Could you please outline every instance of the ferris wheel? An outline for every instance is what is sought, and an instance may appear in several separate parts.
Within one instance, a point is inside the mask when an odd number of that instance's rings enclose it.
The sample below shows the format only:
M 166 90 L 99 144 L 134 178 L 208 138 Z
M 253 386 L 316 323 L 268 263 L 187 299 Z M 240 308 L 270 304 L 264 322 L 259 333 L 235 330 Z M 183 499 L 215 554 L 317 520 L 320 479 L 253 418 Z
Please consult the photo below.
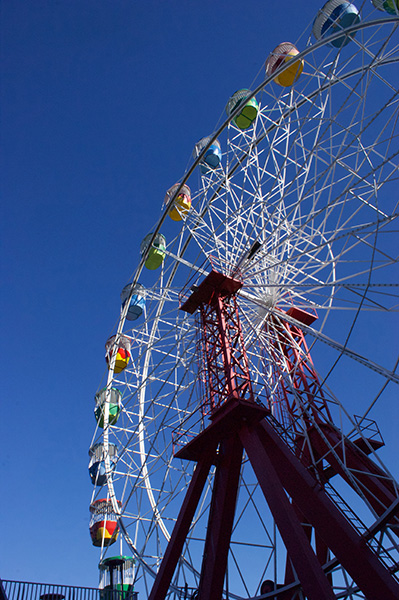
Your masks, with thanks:
M 394 281 L 397 204 L 399 94 L 397 84 L 399 14 L 395 2 L 372 1 L 360 12 L 349 2 L 329 0 L 314 19 L 313 40 L 303 51 L 284 41 L 267 58 L 262 80 L 250 90 L 238 89 L 226 104 L 227 120 L 216 132 L 197 143 L 191 166 L 180 183 L 168 182 L 158 222 L 142 241 L 140 260 L 133 279 L 121 292 L 121 318 L 105 349 L 109 374 L 96 396 L 96 429 L 90 449 L 90 474 L 93 484 L 91 538 L 101 549 L 101 559 L 112 556 L 114 546 L 133 557 L 132 583 L 140 598 L 202 599 L 285 598 L 376 598 L 396 597 L 398 586 L 399 488 L 378 455 L 383 442 L 377 423 L 378 406 L 399 380 L 389 352 L 377 345 L 371 356 L 362 351 L 372 323 L 388 323 L 398 303 Z M 355 372 L 367 382 L 368 398 L 356 396 Z M 363 574 L 351 558 L 355 548 Z

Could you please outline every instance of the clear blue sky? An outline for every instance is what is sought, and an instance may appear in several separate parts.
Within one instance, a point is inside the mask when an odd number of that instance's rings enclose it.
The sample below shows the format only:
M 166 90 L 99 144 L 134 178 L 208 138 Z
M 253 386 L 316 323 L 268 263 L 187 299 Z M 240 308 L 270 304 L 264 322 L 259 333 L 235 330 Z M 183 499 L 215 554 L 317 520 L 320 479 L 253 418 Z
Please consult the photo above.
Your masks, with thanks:
M 91 545 L 88 528 L 91 485 L 87 470 L 89 445 L 94 427 L 93 398 L 104 371 L 104 343 L 114 327 L 119 311 L 119 294 L 138 263 L 140 241 L 156 221 L 166 189 L 182 176 L 196 141 L 213 130 L 231 93 L 241 87 L 250 87 L 269 52 L 281 41 L 298 39 L 314 17 L 322 1 L 205 0 L 18 0 L 1 2 L 2 49 L 2 285 L 1 308 L 2 330 L 2 404 L 0 428 L 1 518 L 0 574 L 1 578 L 93 586 L 98 583 L 98 551 Z M 384 435 L 393 442 L 399 412 L 382 415 Z M 380 326 L 380 345 L 389 347 L 391 332 Z M 361 395 L 366 385 L 359 381 Z

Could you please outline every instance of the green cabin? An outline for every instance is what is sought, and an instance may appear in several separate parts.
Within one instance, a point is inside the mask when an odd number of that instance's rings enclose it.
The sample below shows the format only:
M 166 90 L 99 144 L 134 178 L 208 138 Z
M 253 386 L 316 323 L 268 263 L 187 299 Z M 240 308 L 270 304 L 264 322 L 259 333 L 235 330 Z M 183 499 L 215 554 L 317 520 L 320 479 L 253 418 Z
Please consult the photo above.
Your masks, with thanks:
M 108 421 L 109 425 L 113 425 L 117 422 L 121 409 L 121 403 L 122 395 L 119 389 L 112 387 L 109 393 L 109 412 Z M 99 427 L 104 428 L 104 409 L 107 396 L 107 388 L 105 387 L 98 392 L 95 396 L 96 405 L 94 411 L 95 417 Z
M 142 256 L 146 255 L 145 266 L 150 270 L 154 270 L 160 267 L 165 257 L 166 243 L 166 239 L 162 234 L 157 233 L 151 245 L 151 241 L 154 234 L 150 233 L 142 240 L 140 247 L 140 251 Z M 149 247 L 150 247 L 147 256 L 146 254 Z
M 238 106 L 242 106 L 241 111 L 234 117 L 233 121 L 239 129 L 243 130 L 247 129 L 252 125 L 256 118 L 259 110 L 259 106 L 255 96 L 247 101 L 247 98 L 253 93 L 248 89 L 240 89 L 233 94 L 226 105 L 226 112 L 229 117 Z
M 134 583 L 134 573 L 135 559 L 130 556 L 119 555 L 104 559 L 99 564 L 100 583 L 99 581 L 100 596 L 101 600 L 137 600 L 138 595 L 134 590 L 133 581 Z

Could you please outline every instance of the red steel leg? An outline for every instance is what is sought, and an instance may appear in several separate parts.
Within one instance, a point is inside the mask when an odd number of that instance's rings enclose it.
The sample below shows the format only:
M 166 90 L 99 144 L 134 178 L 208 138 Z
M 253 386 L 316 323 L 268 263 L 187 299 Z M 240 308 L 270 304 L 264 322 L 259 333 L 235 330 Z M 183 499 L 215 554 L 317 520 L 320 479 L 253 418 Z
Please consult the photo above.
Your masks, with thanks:
M 271 461 L 263 443 L 260 439 L 258 434 L 244 425 L 240 431 L 240 437 L 273 516 L 283 540 L 290 558 L 301 583 L 308 600 L 334 600 L 335 596 L 328 580 L 320 564 L 311 547 L 308 539 L 293 507 L 288 498 L 280 479 L 279 464 Z M 282 463 L 281 468 L 285 468 Z
M 212 444 L 207 450 L 199 461 L 194 472 L 191 482 L 187 491 L 168 545 L 155 580 L 148 600 L 160 600 L 165 598 L 169 588 L 178 561 L 181 555 L 183 547 L 185 541 L 203 490 L 211 466 L 214 460 L 216 451 L 216 444 Z
M 238 435 L 234 435 L 222 441 L 219 448 L 220 461 L 216 470 L 208 525 L 200 583 L 200 600 L 221 600 L 225 575 L 227 566 L 228 554 L 234 519 L 235 510 L 242 460 L 243 448 Z

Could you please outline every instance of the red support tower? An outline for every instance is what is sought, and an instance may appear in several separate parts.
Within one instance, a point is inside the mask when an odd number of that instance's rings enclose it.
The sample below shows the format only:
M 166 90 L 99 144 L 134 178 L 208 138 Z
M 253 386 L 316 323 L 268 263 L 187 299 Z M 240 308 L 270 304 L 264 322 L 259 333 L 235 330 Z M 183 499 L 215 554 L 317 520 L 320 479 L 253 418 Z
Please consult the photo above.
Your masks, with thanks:
M 168 546 L 150 595 L 150 600 L 163 600 L 166 596 L 211 466 L 216 465 L 198 593 L 198 600 L 222 600 L 223 590 L 243 455 L 245 451 L 274 518 L 305 596 L 310 600 L 332 600 L 335 596 L 321 563 L 330 550 L 369 600 L 396 600 L 399 596 L 399 585 L 366 540 L 351 524 L 324 490 L 325 471 L 323 467 L 325 460 L 336 473 L 349 453 L 355 469 L 364 466 L 359 478 L 365 487 L 373 481 L 374 488 L 369 497 L 376 496 L 383 516 L 390 512 L 390 488 L 378 478 L 369 458 L 360 460 L 355 446 L 349 442 L 339 451 L 334 438 L 338 431 L 332 423 L 327 403 L 313 367 L 300 327 L 288 325 L 284 320 L 284 313 L 274 329 L 276 356 L 288 374 L 294 394 L 283 383 L 281 389 L 281 408 L 293 427 L 293 446 L 286 440 L 269 408 L 257 403 L 254 398 L 235 297 L 242 284 L 238 281 L 212 271 L 181 307 L 190 314 L 199 309 L 206 376 L 205 412 L 209 414 L 210 424 L 178 452 L 177 456 L 197 463 L 191 483 L 187 491 Z M 308 455 L 311 451 L 318 453 L 320 467 L 313 471 L 308 468 Z M 315 531 L 319 550 L 314 551 L 303 523 Z M 293 598 L 289 591 L 277 594 L 279 598 Z M 305 359 L 298 362 L 295 352 L 301 352 Z M 295 402 L 295 394 L 302 402 Z
M 239 325 L 239 318 L 235 295 L 229 296 L 217 295 L 210 304 L 202 303 L 199 309 L 203 367 L 206 391 L 204 409 L 205 413 L 213 412 L 232 397 L 237 397 L 254 401 L 248 366 L 248 362 Z

